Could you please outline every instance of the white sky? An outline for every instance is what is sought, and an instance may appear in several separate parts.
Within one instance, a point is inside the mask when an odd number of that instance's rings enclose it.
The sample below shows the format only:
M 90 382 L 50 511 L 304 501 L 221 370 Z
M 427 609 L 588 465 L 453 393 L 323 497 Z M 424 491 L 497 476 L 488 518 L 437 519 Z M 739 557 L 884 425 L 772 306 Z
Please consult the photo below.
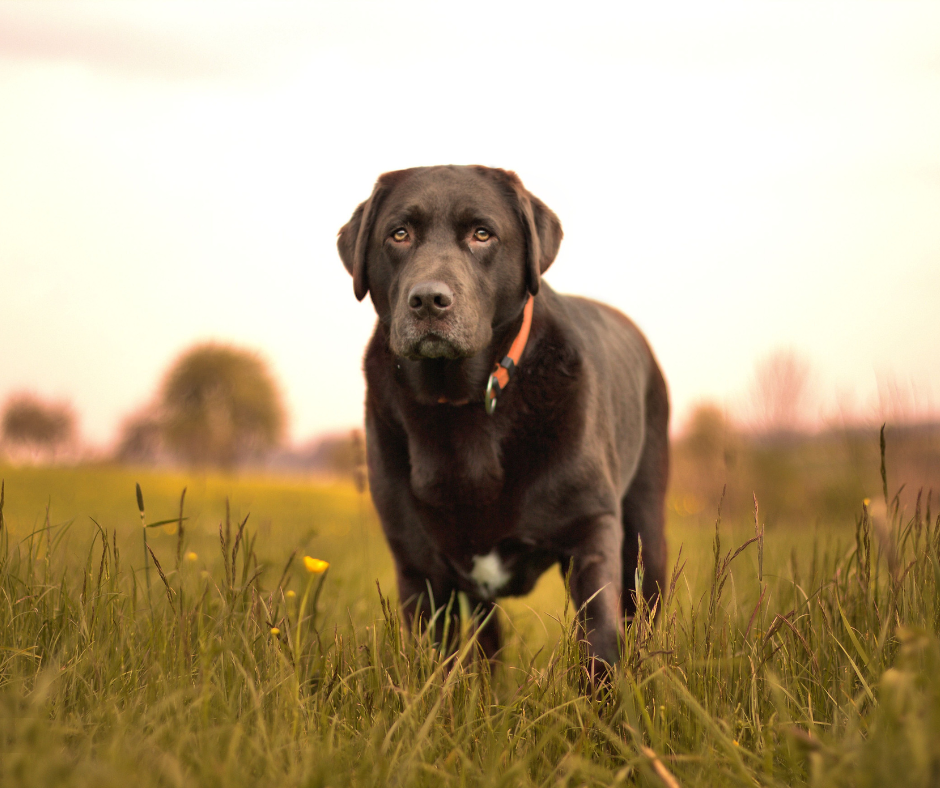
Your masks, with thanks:
M 74 402 L 86 439 L 112 441 L 122 418 L 151 398 L 170 360 L 194 341 L 215 337 L 258 349 L 268 358 L 287 395 L 295 439 L 360 423 L 363 397 L 361 354 L 374 320 L 370 302 L 358 304 L 335 250 L 335 235 L 382 170 L 435 163 L 481 163 L 513 169 L 562 219 L 567 238 L 547 279 L 556 289 L 599 297 L 629 313 L 649 335 L 670 384 L 678 424 L 693 402 L 709 397 L 740 411 L 757 360 L 774 348 L 791 347 L 813 363 L 820 411 L 874 415 L 887 388 L 914 414 L 937 413 L 940 397 L 940 3 L 780 2 L 597 5 L 578 11 L 573 4 L 475 4 L 350 2 L 301 4 L 51 3 L 0 5 L 0 401 L 22 388 Z

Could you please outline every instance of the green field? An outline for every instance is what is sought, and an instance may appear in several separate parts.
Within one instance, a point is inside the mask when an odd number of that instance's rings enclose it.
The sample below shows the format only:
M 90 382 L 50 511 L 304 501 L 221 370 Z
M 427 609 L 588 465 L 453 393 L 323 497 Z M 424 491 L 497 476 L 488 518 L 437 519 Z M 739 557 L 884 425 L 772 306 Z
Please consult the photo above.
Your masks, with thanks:
M 859 503 L 855 516 L 796 527 L 774 527 L 730 558 L 755 532 L 753 513 L 716 524 L 671 510 L 670 551 L 683 567 L 655 625 L 641 616 L 628 627 L 624 658 L 610 682 L 591 693 L 584 683 L 574 621 L 559 573 L 549 571 L 530 596 L 503 605 L 506 658 L 494 675 L 475 658 L 467 626 L 457 657 L 439 653 L 427 637 L 403 636 L 397 622 L 393 568 L 370 502 L 350 485 L 272 476 L 193 474 L 113 467 L 0 468 L 5 487 L 0 540 L 0 785 L 310 786 L 381 785 L 940 785 L 940 522 L 923 505 L 878 524 Z M 186 488 L 182 541 L 176 523 L 145 529 L 155 559 L 145 571 L 143 533 L 135 493 L 140 483 L 148 523 L 178 518 L 182 489 Z M 325 575 L 306 572 L 304 555 L 329 561 Z

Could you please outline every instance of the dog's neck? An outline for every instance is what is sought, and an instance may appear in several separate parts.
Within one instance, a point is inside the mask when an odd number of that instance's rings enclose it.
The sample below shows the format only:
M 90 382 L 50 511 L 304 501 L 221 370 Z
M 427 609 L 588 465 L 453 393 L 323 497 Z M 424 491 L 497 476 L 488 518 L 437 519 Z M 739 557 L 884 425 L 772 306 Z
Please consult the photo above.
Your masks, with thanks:
M 401 359 L 398 363 L 408 386 L 412 391 L 416 400 L 423 404 L 459 406 L 482 401 L 489 377 L 497 361 L 503 359 L 519 332 L 524 319 L 521 311 L 515 318 L 494 328 L 492 340 L 484 350 L 472 357 L 461 359 L 425 359 L 415 360 Z

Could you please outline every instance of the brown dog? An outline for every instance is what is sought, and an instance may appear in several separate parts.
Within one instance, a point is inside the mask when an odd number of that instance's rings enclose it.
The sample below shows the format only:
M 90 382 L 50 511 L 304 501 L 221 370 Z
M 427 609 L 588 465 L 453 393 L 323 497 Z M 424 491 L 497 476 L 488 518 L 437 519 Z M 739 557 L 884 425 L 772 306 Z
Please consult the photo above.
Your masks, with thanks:
M 430 616 L 432 601 L 443 605 L 458 590 L 487 610 L 497 596 L 526 594 L 543 571 L 556 562 L 571 570 L 571 593 L 582 614 L 592 656 L 615 664 L 624 618 L 636 609 L 634 578 L 641 536 L 645 571 L 642 593 L 652 603 L 665 582 L 664 498 L 668 472 L 668 397 L 664 380 L 645 338 L 628 318 L 608 306 L 581 298 L 556 294 L 541 278 L 557 254 L 563 233 L 558 218 L 510 172 L 479 166 L 440 166 L 385 173 L 339 234 L 338 250 L 360 300 L 370 293 L 379 319 L 365 356 L 367 449 L 372 496 L 396 563 L 399 591 L 407 621 Z M 483 650 L 491 659 L 500 647 L 495 616 L 479 635 Z

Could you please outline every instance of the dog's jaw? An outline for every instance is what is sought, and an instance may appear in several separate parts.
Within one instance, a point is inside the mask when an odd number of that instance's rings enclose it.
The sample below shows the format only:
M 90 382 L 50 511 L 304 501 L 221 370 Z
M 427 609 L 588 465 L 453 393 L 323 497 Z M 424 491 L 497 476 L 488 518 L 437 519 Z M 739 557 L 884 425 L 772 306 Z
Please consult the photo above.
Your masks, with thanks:
M 454 344 L 446 338 L 433 333 L 429 333 L 417 341 L 409 357 L 413 359 L 433 359 L 442 358 L 454 360 L 465 356 Z
M 458 360 L 474 357 L 488 345 L 492 338 L 492 331 L 470 330 L 465 321 L 460 320 L 458 316 L 451 316 L 446 319 L 424 320 L 415 320 L 408 317 L 393 319 L 391 324 L 390 345 L 392 352 L 399 357 L 413 360 L 434 359 Z

